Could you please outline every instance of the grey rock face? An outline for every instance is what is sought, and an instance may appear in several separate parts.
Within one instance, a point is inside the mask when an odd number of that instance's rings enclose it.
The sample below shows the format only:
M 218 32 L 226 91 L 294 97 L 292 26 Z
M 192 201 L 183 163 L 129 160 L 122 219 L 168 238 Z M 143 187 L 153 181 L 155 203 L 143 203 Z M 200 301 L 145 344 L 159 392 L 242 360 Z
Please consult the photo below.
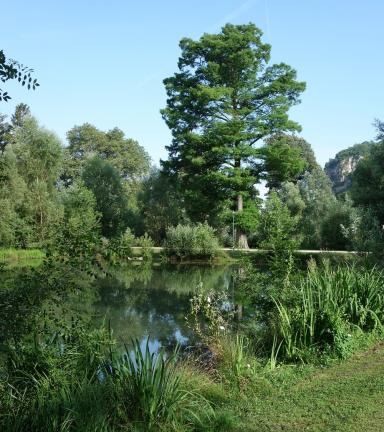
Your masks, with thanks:
M 333 184 L 332 189 L 336 195 L 348 189 L 352 182 L 352 174 L 356 168 L 357 164 L 365 157 L 360 155 L 361 156 L 349 156 L 335 164 L 325 167 L 324 170 L 327 175 Z

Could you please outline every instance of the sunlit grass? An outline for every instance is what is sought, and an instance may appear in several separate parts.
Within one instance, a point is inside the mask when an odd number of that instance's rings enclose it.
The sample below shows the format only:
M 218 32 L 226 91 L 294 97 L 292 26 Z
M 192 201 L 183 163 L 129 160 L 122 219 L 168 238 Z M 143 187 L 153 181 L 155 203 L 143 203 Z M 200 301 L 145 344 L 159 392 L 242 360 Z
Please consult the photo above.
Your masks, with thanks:
M 46 254 L 42 251 L 37 249 L 27 249 L 25 250 L 0 248 L 0 261 L 11 261 L 24 260 L 41 259 L 45 258 Z

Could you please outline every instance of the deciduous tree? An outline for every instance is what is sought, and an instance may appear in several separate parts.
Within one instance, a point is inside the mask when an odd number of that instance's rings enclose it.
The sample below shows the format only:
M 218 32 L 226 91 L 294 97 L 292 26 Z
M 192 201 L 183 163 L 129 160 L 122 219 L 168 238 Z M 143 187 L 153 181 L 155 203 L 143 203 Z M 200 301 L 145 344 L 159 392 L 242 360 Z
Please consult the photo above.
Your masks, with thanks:
M 140 184 L 141 177 L 149 172 L 150 164 L 150 158 L 147 152 L 137 142 L 132 139 L 125 138 L 124 133 L 116 127 L 108 132 L 104 132 L 87 123 L 81 126 L 76 126 L 67 133 L 67 137 L 69 144 L 67 148 L 67 156 L 65 160 L 64 172 L 62 178 L 67 186 L 81 176 L 81 172 L 88 157 L 93 154 L 101 157 L 109 162 L 118 172 L 121 178 L 126 197 L 130 202 L 130 206 L 134 203 Z
M 24 203 L 24 216 L 29 222 L 38 235 L 38 240 L 44 242 L 53 236 L 62 218 L 62 209 L 58 201 L 57 189 L 56 186 L 62 168 L 63 152 L 62 144 L 56 134 L 40 126 L 36 119 L 33 116 L 27 115 L 23 122 L 22 126 L 16 128 L 11 147 L 17 158 L 17 169 L 27 186 L 28 190 Z
M 105 159 L 95 154 L 93 157 L 89 157 L 84 167 L 81 178 L 84 182 L 84 186 L 94 194 L 96 201 L 96 209 L 101 215 L 101 232 L 103 236 L 108 237 L 112 236 L 125 228 L 125 222 L 127 215 L 127 203 L 123 191 L 122 181 L 117 170 Z
M 314 152 L 311 146 L 305 139 L 297 137 L 298 136 L 287 134 L 276 134 L 268 137 L 264 140 L 266 144 L 267 149 L 278 145 L 282 146 L 282 144 L 298 151 L 298 155 L 302 163 L 302 169 L 296 176 L 292 170 L 290 174 L 288 170 L 283 171 L 286 177 L 286 180 L 281 181 L 282 177 L 277 170 L 277 177 L 269 174 L 267 186 L 274 189 L 280 189 L 283 181 L 291 181 L 295 182 L 303 179 L 305 172 L 309 171 L 310 172 L 314 169 L 319 167 L 319 166 L 316 160 Z

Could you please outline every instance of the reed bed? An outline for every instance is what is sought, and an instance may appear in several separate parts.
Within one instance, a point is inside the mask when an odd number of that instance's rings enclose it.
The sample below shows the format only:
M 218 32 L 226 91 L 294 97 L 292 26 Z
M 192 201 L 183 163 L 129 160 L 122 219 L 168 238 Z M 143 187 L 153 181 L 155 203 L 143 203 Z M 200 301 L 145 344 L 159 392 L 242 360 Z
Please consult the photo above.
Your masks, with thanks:
M 383 329 L 384 305 L 384 283 L 383 272 L 379 271 L 374 268 L 369 270 L 358 268 L 354 265 L 346 264 L 334 268 L 326 264 L 323 268 L 312 267 L 306 277 L 302 279 L 296 288 L 301 294 L 301 301 L 293 308 L 287 308 L 279 300 L 275 300 L 277 308 L 280 333 L 284 342 L 285 355 L 288 360 L 299 359 L 303 360 L 311 354 L 316 353 L 320 354 L 326 351 L 334 350 L 342 358 L 346 358 L 353 352 L 353 335 L 376 329 Z

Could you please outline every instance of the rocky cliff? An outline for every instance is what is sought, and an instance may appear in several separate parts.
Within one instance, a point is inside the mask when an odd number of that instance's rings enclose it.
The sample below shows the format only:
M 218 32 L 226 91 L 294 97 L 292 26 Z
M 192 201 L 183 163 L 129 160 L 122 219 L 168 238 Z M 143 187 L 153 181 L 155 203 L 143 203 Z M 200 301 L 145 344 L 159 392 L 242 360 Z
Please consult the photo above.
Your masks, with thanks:
M 354 170 L 358 164 L 365 156 L 369 155 L 373 142 L 366 142 L 354 145 L 345 150 L 343 150 L 336 155 L 334 159 L 330 159 L 325 165 L 324 171 L 332 182 L 332 189 L 335 195 L 337 195 L 347 190 L 352 183 Z
M 357 165 L 365 156 L 350 156 L 340 161 L 335 165 L 331 167 L 325 167 L 324 170 L 328 177 L 332 182 L 332 189 L 334 194 L 337 195 L 343 192 L 349 188 L 352 183 L 352 174 L 355 169 Z

